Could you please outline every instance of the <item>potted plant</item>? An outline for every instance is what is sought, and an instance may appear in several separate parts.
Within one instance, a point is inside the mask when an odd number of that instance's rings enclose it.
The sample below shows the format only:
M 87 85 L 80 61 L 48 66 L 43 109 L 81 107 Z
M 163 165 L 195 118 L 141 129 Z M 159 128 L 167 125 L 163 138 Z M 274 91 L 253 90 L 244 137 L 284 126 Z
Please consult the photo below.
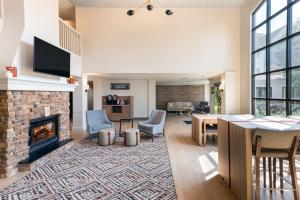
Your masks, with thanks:
M 212 89 L 212 93 L 214 96 L 214 113 L 217 114 L 221 114 L 222 98 L 223 89 L 220 89 L 220 84 L 215 84 L 215 85 Z

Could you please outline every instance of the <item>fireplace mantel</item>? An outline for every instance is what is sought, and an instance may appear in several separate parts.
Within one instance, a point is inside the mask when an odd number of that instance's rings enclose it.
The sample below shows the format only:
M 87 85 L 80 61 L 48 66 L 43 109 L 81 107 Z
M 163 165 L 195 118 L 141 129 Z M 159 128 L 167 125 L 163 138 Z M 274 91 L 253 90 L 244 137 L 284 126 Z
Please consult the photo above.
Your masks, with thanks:
M 9 78 L 5 77 L 0 77 L 0 90 L 5 90 L 32 91 L 68 91 L 72 92 L 79 85 L 75 84 L 71 84 L 63 83 L 59 81 L 55 82 L 56 81 L 51 81 L 36 79 L 31 79 L 28 77 Z

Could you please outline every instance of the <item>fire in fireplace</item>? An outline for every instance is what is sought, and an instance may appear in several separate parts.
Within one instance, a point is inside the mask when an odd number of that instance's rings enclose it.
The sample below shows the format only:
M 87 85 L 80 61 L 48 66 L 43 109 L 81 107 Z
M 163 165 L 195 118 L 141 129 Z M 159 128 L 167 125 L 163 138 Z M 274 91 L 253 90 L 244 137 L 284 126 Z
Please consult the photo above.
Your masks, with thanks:
M 58 144 L 59 138 L 59 115 L 52 115 L 54 116 L 50 116 L 31 120 L 30 124 L 29 133 L 29 147 L 30 145 L 29 159 L 32 159 L 41 155 L 42 155 L 50 150 Z
M 32 143 L 34 143 L 44 141 L 54 136 L 55 136 L 55 130 L 56 124 L 53 122 L 33 128 L 32 135 L 33 133 Z

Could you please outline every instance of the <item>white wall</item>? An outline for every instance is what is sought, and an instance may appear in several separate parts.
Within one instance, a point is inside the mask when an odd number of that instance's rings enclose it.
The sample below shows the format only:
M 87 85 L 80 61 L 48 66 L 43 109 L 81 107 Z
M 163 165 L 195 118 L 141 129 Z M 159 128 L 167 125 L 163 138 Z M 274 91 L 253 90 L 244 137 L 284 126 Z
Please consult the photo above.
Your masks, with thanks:
M 17 49 L 20 42 L 25 23 L 24 20 L 24 0 L 1 0 L 3 4 L 2 5 L 2 16 L 1 20 L 2 24 L 2 30 L 0 29 L 0 76 L 5 74 L 3 68 L 6 66 L 11 65 Z
M 94 110 L 102 109 L 102 97 L 111 94 L 116 94 L 120 96 L 133 96 L 133 118 L 148 118 L 149 108 L 153 109 L 153 105 L 155 105 L 156 100 L 155 96 L 151 95 L 154 91 L 153 90 L 153 84 L 155 84 L 155 81 L 148 81 L 147 79 L 139 80 L 121 80 L 119 79 L 115 80 L 89 76 L 88 79 L 93 81 L 94 101 Z M 110 87 L 111 83 L 130 83 L 130 90 L 111 90 Z
M 86 76 L 82 76 L 78 81 L 78 88 L 77 86 L 73 94 L 73 131 L 81 131 L 86 130 L 86 114 L 85 114 L 87 110 L 87 94 L 85 91 L 87 83 L 87 78 Z
M 252 12 L 257 6 L 261 0 L 251 0 L 247 2 L 241 7 L 241 13 L 240 17 L 241 21 L 241 25 L 240 29 L 241 35 L 241 48 L 240 81 L 240 98 L 241 112 L 242 114 L 246 114 L 251 113 L 251 66 L 251 62 L 250 58 L 251 52 L 251 42 L 250 38 L 251 28 L 251 14 Z
M 84 72 L 97 73 L 188 73 L 200 72 L 206 74 L 213 73 L 221 73 L 227 71 L 236 70 L 240 64 L 240 13 L 239 8 L 178 8 L 174 9 L 175 14 L 171 16 L 165 16 L 164 10 L 156 9 L 150 13 L 143 9 L 139 10 L 133 17 L 126 16 L 126 8 L 96 8 L 78 7 L 76 11 L 77 17 L 77 27 L 83 38 L 83 58 Z
M 149 96 L 148 103 L 148 116 L 150 116 L 152 110 L 156 110 L 156 80 L 155 80 L 152 79 L 148 81 L 148 98 Z

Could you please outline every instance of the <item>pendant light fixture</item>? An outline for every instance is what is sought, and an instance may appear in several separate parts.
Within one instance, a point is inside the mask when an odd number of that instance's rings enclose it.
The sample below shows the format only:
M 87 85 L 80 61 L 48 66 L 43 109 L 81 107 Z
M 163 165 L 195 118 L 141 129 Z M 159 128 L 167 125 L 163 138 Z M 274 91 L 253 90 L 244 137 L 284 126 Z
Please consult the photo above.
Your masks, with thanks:
M 155 8 L 154 7 L 151 3 L 151 0 L 146 0 L 144 3 L 134 9 L 128 10 L 127 13 L 128 16 L 133 16 L 137 10 L 145 6 L 147 7 L 145 8 L 149 11 L 151 11 Z M 173 15 L 173 11 L 169 9 L 168 8 L 165 12 L 165 14 L 169 16 Z

